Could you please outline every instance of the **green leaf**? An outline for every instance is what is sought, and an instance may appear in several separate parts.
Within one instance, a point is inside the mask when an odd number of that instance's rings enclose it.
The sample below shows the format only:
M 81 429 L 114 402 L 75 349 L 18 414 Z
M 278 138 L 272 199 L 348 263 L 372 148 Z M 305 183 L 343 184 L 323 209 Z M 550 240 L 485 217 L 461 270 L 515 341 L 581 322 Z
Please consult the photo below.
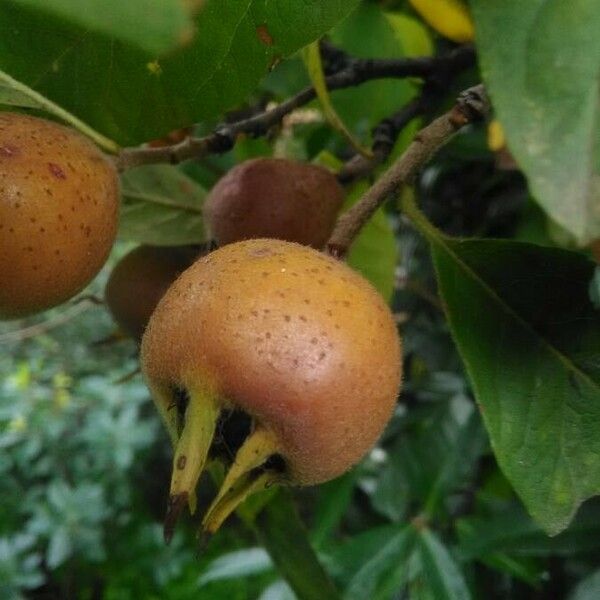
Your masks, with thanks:
M 434 46 L 432 38 L 428 29 L 424 26 L 422 22 L 408 15 L 401 13 L 388 12 L 384 13 L 386 18 L 391 26 L 398 42 L 403 48 L 406 56 L 425 56 L 434 54 Z
M 116 153 L 119 149 L 117 144 L 94 130 L 86 124 L 70 113 L 27 86 L 11 77 L 0 70 L 0 105 L 5 105 L 23 108 L 33 108 L 50 114 L 69 124 L 91 139 L 102 148 L 109 152 Z
M 198 580 L 198 585 L 203 586 L 210 582 L 229 579 L 234 579 L 251 575 L 259 574 L 272 569 L 273 565 L 269 556 L 265 550 L 261 548 L 250 548 L 228 553 L 221 556 L 209 564 Z
M 407 203 L 405 208 L 419 229 L 429 238 L 441 292 L 451 329 L 468 372 L 499 464 L 532 515 L 548 533 L 556 534 L 567 526 L 581 502 L 600 492 L 600 314 L 589 301 L 588 287 L 595 265 L 579 253 L 520 242 L 485 240 L 455 240 L 444 237 L 430 225 L 414 206 Z
M 76 0 L 6 0 L 0 4 L 0 68 L 65 108 L 99 131 L 122 144 L 133 144 L 159 137 L 174 129 L 216 117 L 244 100 L 273 65 L 318 38 L 355 7 L 359 0 L 289 0 L 281 4 L 264 0 L 205 0 L 194 19 L 195 36 L 177 35 L 177 45 L 166 52 L 157 52 L 173 35 L 182 19 L 168 9 L 171 4 L 182 5 L 180 0 L 162 3 L 148 0 L 113 0 L 106 2 L 87 0 L 86 4 L 103 7 L 101 11 L 77 11 L 77 19 L 73 15 Z M 160 7 L 149 10 L 148 3 Z
M 122 203 L 119 234 L 121 238 L 139 243 L 155 245 L 182 245 L 206 242 L 206 234 L 203 223 L 202 206 L 206 193 L 198 184 L 175 167 L 166 165 L 140 167 L 127 171 L 122 177 Z
M 418 534 L 418 549 L 422 567 L 423 582 L 436 600 L 467 600 L 472 597 L 463 576 L 457 565 L 447 549 L 433 532 L 423 528 Z
M 350 266 L 361 273 L 365 278 L 369 280 L 386 300 L 390 300 L 393 292 L 395 271 L 398 258 L 398 251 L 392 228 L 383 209 L 379 209 L 362 229 L 360 233 L 351 246 L 347 261 Z M 367 182 L 356 184 L 348 195 L 343 210 L 346 210 L 359 199 L 362 194 L 368 187 Z
M 324 484 L 319 487 L 319 496 L 315 512 L 314 524 L 311 529 L 311 540 L 318 548 L 337 526 L 342 517 L 346 511 L 352 499 L 352 493 L 354 488 L 358 473 L 357 469 L 352 469 L 351 471 L 331 481 Z
M 567 600 L 596 600 L 600 595 L 600 570 L 597 570 L 580 582 L 569 596 Z
M 374 507 L 390 518 L 398 520 L 402 518 L 411 501 L 417 501 L 424 506 L 424 511 L 430 516 L 447 513 L 447 502 L 450 495 L 470 483 L 475 465 L 486 447 L 486 438 L 480 418 L 471 401 L 457 394 L 451 401 L 437 402 L 426 412 L 416 413 L 413 427 L 406 426 L 398 436 L 388 452 L 388 463 L 382 471 L 372 498 Z
M 340 597 L 316 555 L 310 544 L 307 531 L 298 515 L 289 490 L 280 489 L 275 497 L 260 514 L 256 521 L 257 534 L 270 555 L 280 574 L 287 582 L 300 600 L 336 600 Z
M 550 538 L 543 531 L 521 508 L 513 507 L 485 517 L 468 517 L 456 521 L 461 555 L 467 560 L 486 557 L 498 552 L 504 552 L 519 556 L 542 557 L 553 555 L 566 556 L 581 553 L 588 553 L 600 548 L 600 508 L 596 506 L 584 506 L 569 528 L 557 536 Z
M 385 526 L 374 527 L 341 542 L 330 543 L 326 553 L 323 557 L 328 571 L 336 579 L 347 584 L 366 563 L 375 554 L 384 546 L 388 544 L 399 532 L 398 525 L 387 525 Z
M 350 129 L 357 132 L 367 134 L 372 126 L 401 108 L 414 94 L 414 87 L 406 80 L 370 81 L 356 88 L 332 91 L 332 100 L 338 114 Z M 374 3 L 363 2 L 356 11 L 331 32 L 332 41 L 352 54 L 365 58 L 399 58 L 405 56 L 405 51 L 392 26 L 381 9 Z
M 363 600 L 367 598 L 371 600 L 390 598 L 393 592 L 401 588 L 402 582 L 406 579 L 408 568 L 407 562 L 415 542 L 415 529 L 409 525 L 399 530 L 397 534 L 368 558 L 364 565 L 359 569 L 349 583 L 344 596 L 345 600 Z
M 429 492 L 425 507 L 426 512 L 431 515 L 435 513 L 437 506 L 443 502 L 449 492 L 455 490 L 460 482 L 473 475 L 474 470 L 477 463 L 486 448 L 486 440 L 479 414 L 474 410 L 470 410 L 466 419 L 463 423 L 459 423 L 451 441 L 448 445 L 447 450 L 439 462 L 437 474 Z
M 125 2 L 116 0 L 10 0 L 7 3 L 54 17 L 80 28 L 82 32 L 93 32 L 109 36 L 120 42 L 130 43 L 153 54 L 163 53 L 193 34 L 193 24 L 190 16 L 184 7 L 185 3 L 178 0 L 129 0 Z
M 471 5 L 476 24 L 477 44 L 484 79 L 505 132 L 511 151 L 527 175 L 534 196 L 553 219 L 574 235 L 582 243 L 600 236 L 600 106 L 598 99 L 600 64 L 600 6 L 596 0 L 574 0 L 570 2 L 548 2 L 544 0 L 472 0 Z

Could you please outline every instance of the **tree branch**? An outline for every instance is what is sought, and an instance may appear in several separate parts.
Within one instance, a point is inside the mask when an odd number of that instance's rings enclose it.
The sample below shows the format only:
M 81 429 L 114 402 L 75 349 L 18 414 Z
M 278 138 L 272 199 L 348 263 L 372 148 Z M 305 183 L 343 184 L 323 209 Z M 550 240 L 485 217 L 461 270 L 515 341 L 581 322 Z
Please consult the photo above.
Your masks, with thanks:
M 399 135 L 406 126 L 414 119 L 432 112 L 442 100 L 456 78 L 465 69 L 475 65 L 475 54 L 466 52 L 467 46 L 454 53 L 450 53 L 444 69 L 440 69 L 437 73 L 426 78 L 419 95 L 412 99 L 393 115 L 384 119 L 376 125 L 372 132 L 372 150 L 373 158 L 369 159 L 357 154 L 348 161 L 337 174 L 337 178 L 343 185 L 366 176 L 378 166 L 386 161 L 393 149 Z
M 115 159 L 117 168 L 121 171 L 145 164 L 169 163 L 174 164 L 193 158 L 201 158 L 207 155 L 227 152 L 234 146 L 238 136 L 244 134 L 256 137 L 266 134 L 270 128 L 280 123 L 287 114 L 313 100 L 316 96 L 314 88 L 308 87 L 274 108 L 245 119 L 220 125 L 213 133 L 201 138 L 190 137 L 174 145 L 155 148 L 144 146 L 123 149 Z M 475 63 L 475 54 L 472 46 L 467 45 L 441 56 L 394 59 L 375 59 L 347 58 L 342 69 L 326 77 L 326 84 L 330 91 L 356 86 L 367 81 L 386 78 L 401 78 L 414 77 L 430 79 L 441 76 L 447 72 L 457 72 Z
M 365 224 L 392 193 L 397 191 L 402 185 L 411 181 L 423 166 L 455 133 L 466 125 L 486 117 L 490 110 L 489 100 L 483 86 L 479 85 L 468 89 L 460 94 L 454 107 L 449 111 L 436 119 L 418 133 L 406 151 L 361 198 L 354 206 L 340 216 L 327 246 L 329 253 L 339 258 L 344 257 L 353 241 Z

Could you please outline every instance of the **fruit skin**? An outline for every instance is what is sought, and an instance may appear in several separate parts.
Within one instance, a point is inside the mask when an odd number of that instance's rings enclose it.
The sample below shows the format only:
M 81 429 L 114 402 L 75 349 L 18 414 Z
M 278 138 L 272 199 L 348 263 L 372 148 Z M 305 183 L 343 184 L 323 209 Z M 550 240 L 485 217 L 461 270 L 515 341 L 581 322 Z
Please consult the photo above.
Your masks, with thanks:
M 200 253 L 199 247 L 182 246 L 172 247 L 144 246 L 144 245 L 133 249 L 120 260 L 112 271 L 105 288 L 105 301 L 112 315 L 122 331 L 137 341 L 140 342 L 149 319 L 156 306 L 168 288 L 183 271 L 190 266 Z
M 0 318 L 17 318 L 57 305 L 79 292 L 96 274 L 105 262 L 116 235 L 118 217 L 119 185 L 116 169 L 95 145 L 76 132 L 53 122 L 22 114 L 2 112 L 0 120 Z
M 332 173 L 319 166 L 277 158 L 258 158 L 243 162 L 233 168 L 213 187 L 204 204 L 205 217 L 209 231 L 220 246 L 251 238 L 273 238 L 296 242 L 319 249 L 325 245 L 334 226 L 337 213 L 345 199 L 343 189 Z
M 401 375 L 400 341 L 394 320 L 385 302 L 366 280 L 342 263 L 307 247 L 271 239 L 259 239 L 228 245 L 196 261 L 169 289 L 151 318 L 142 343 L 142 368 L 173 436 L 172 390 L 176 387 L 195 390 L 210 389 L 224 407 L 238 407 L 250 415 L 256 423 L 274 435 L 290 482 L 302 485 L 315 484 L 336 477 L 358 462 L 375 442 L 390 417 L 397 397 Z

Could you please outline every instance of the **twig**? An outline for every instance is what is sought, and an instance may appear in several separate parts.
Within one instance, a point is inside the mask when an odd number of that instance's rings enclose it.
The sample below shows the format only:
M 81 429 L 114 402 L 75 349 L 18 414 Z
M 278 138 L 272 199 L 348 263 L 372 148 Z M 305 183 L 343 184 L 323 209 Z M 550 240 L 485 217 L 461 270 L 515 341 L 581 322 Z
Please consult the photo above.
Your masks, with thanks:
M 426 162 L 460 129 L 468 124 L 483 118 L 489 113 L 490 107 L 489 100 L 483 86 L 479 85 L 468 89 L 460 94 L 454 107 L 449 111 L 436 119 L 418 133 L 406 151 L 361 198 L 354 206 L 340 216 L 327 245 L 329 253 L 340 258 L 344 257 L 353 241 L 363 226 L 392 193 L 398 190 L 400 186 L 411 181 Z
M 273 108 L 237 122 L 221 124 L 213 133 L 201 138 L 189 138 L 175 145 L 155 148 L 145 146 L 123 149 L 115 161 L 118 169 L 122 171 L 139 165 L 162 163 L 176 164 L 188 159 L 201 158 L 212 153 L 224 153 L 232 148 L 240 134 L 255 136 L 264 135 L 272 127 L 276 125 L 289 113 L 316 98 L 315 88 L 309 87 Z M 326 77 L 327 88 L 331 91 L 359 85 L 367 81 L 386 78 L 401 78 L 416 77 L 426 79 L 433 78 L 448 71 L 460 70 L 474 62 L 474 49 L 470 46 L 463 46 L 445 55 L 439 56 L 396 59 L 377 59 L 347 58 L 347 67 Z
M 344 185 L 368 175 L 388 158 L 393 149 L 397 139 L 402 130 L 414 119 L 427 114 L 434 110 L 444 97 L 451 85 L 459 74 L 466 69 L 476 64 L 476 58 L 474 52 L 468 52 L 464 48 L 458 53 L 447 55 L 454 58 L 447 62 L 446 68 L 427 78 L 418 96 L 412 99 L 393 115 L 384 119 L 373 128 L 372 135 L 372 148 L 373 158 L 369 159 L 357 154 L 348 161 L 337 174 L 337 179 Z
M 372 158 L 366 158 L 358 153 L 345 163 L 336 176 L 339 182 L 345 185 L 370 174 L 378 165 L 382 164 L 389 155 L 400 132 L 415 118 L 426 112 L 424 96 L 421 94 L 410 101 L 397 112 L 380 123 L 373 131 Z

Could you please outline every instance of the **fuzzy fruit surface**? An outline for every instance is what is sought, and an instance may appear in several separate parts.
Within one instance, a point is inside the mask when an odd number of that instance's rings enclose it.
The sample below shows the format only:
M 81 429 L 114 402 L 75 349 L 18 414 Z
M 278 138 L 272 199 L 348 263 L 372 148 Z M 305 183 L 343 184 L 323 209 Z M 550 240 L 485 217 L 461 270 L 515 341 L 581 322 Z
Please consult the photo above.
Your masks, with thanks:
M 119 185 L 115 168 L 96 146 L 78 133 L 53 122 L 21 114 L 3 112 L 0 118 L 0 318 L 15 318 L 34 313 L 61 303 L 79 292 L 96 274 L 104 263 L 115 239 L 118 217 Z
M 306 246 L 270 239 L 259 239 L 228 245 L 198 260 L 171 286 L 151 318 L 142 343 L 142 368 L 169 428 L 174 430 L 171 389 L 212 389 L 220 408 L 236 408 L 248 414 L 255 424 L 274 435 L 277 452 L 285 462 L 286 477 L 293 483 L 303 485 L 326 481 L 348 470 L 372 447 L 392 414 L 400 386 L 401 372 L 400 341 L 394 320 L 385 302 L 366 280 L 344 264 Z
M 325 245 L 331 233 L 344 198 L 343 189 L 332 173 L 316 165 L 275 158 L 258 158 L 243 162 L 230 170 L 211 190 L 204 205 L 205 217 L 210 233 L 220 246 L 251 238 L 273 238 L 296 242 L 319 249 Z
M 105 301 L 116 322 L 125 333 L 139 342 L 154 309 L 168 288 L 183 271 L 190 266 L 200 253 L 197 247 L 183 246 L 171 247 L 139 246 L 128 253 L 119 261 L 112 271 L 105 289 Z

